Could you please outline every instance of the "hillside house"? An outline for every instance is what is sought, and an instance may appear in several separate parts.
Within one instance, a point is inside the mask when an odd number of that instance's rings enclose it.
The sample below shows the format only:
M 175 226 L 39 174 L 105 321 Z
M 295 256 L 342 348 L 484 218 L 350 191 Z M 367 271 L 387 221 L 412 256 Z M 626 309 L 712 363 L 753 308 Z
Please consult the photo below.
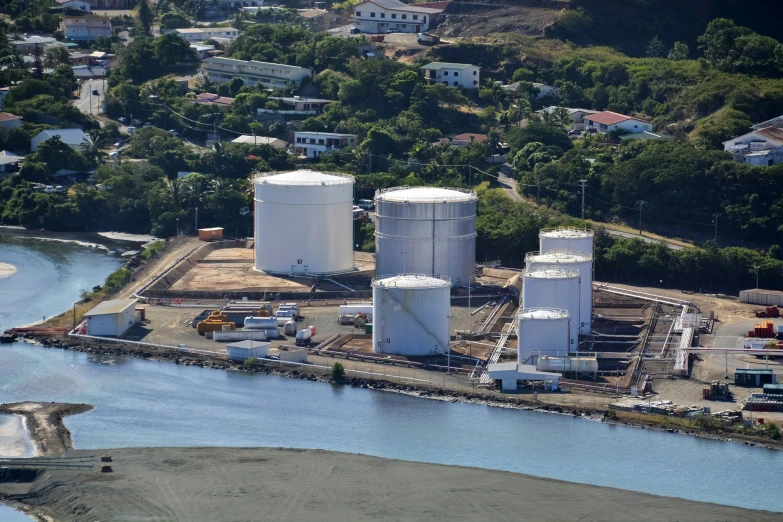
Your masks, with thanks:
M 210 57 L 203 61 L 202 69 L 211 81 L 218 84 L 228 82 L 237 77 L 241 78 L 247 86 L 259 84 L 265 87 L 276 88 L 282 88 L 291 83 L 298 84 L 305 78 L 312 75 L 311 69 L 288 65 L 248 60 L 241 60 L 219 57 Z
M 87 41 L 96 39 L 98 36 L 109 37 L 112 33 L 110 21 L 109 17 L 90 15 L 84 16 L 64 16 L 60 23 L 60 30 L 63 34 L 65 38 L 76 41 Z
M 427 31 L 433 22 L 435 17 L 442 12 L 443 8 L 421 7 L 415 4 L 406 4 L 397 0 L 368 0 L 358 4 L 354 8 L 354 24 L 357 29 L 365 33 L 381 34 L 394 32 L 409 33 L 418 33 Z
M 174 33 L 180 36 L 190 43 L 199 42 L 219 38 L 229 39 L 232 40 L 236 38 L 240 35 L 240 31 L 238 29 L 230 27 L 200 27 L 198 28 L 185 28 L 175 29 Z
M 344 148 L 348 146 L 355 145 L 357 141 L 357 135 L 348 134 L 319 132 L 305 132 L 303 131 L 294 133 L 294 145 L 297 155 L 309 158 L 318 158 L 320 155 Z
M 9 42 L 12 46 L 15 52 L 24 55 L 31 55 L 35 52 L 36 46 L 43 53 L 47 48 L 52 46 L 57 45 L 57 40 L 52 37 L 46 37 L 35 35 L 22 38 L 18 40 L 9 40 Z
M 66 8 L 77 9 L 87 12 L 91 12 L 91 5 L 87 2 L 79 0 L 56 0 L 57 6 L 62 8 Z
M 203 93 L 197 95 L 193 103 L 204 105 L 210 105 L 218 107 L 222 111 L 226 112 L 229 111 L 234 101 L 234 98 L 224 97 L 211 93 Z
M 637 118 L 609 111 L 605 111 L 583 116 L 585 130 L 601 133 L 606 133 L 619 130 L 629 131 L 630 133 L 649 132 L 653 132 L 653 126 L 651 122 Z
M 569 118 L 571 122 L 570 128 L 575 129 L 584 129 L 584 117 L 597 113 L 599 111 L 577 108 L 568 108 L 569 114 Z M 546 113 L 550 113 L 557 109 L 557 106 L 550 106 L 535 112 L 540 116 Z
M 478 89 L 480 85 L 480 67 L 468 64 L 451 63 L 443 62 L 433 62 L 420 68 L 424 73 L 424 77 L 427 84 L 442 83 L 446 85 L 468 89 Z
M 277 112 L 283 114 L 310 115 L 320 114 L 325 106 L 333 102 L 333 100 L 298 96 L 288 97 L 275 97 L 273 96 L 268 99 L 277 101 L 280 107 L 279 109 L 271 109 L 261 108 L 257 109 L 257 113 L 270 112 Z
M 731 153 L 734 160 L 746 164 L 758 166 L 772 166 L 783 162 L 783 129 L 770 126 L 752 131 L 739 137 L 734 138 L 723 143 L 724 151 Z
M 5 112 L 0 112 L 0 128 L 4 131 L 10 130 L 16 128 L 20 128 L 22 123 L 22 118 L 13 114 Z
M 15 154 L 4 150 L 5 151 L 0 151 L 0 174 L 5 174 L 15 172 L 19 169 L 19 164 L 24 161 L 24 157 Z
M 236 143 L 253 145 L 255 146 L 268 145 L 273 148 L 282 150 L 288 148 L 288 143 L 277 138 L 251 135 L 242 135 L 232 140 L 232 143 Z

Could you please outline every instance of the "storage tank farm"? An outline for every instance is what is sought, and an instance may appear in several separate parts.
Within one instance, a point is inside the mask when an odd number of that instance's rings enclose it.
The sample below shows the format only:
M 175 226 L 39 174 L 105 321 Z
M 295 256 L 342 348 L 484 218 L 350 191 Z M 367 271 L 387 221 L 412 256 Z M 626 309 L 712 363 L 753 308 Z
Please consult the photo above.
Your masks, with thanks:
M 556 250 L 576 252 L 587 252 L 594 255 L 594 231 L 586 229 L 572 228 L 552 228 L 550 229 L 542 229 L 539 233 L 539 251 L 544 253 L 552 250 Z
M 564 356 L 568 354 L 569 342 L 569 315 L 567 310 L 550 308 L 523 308 L 518 311 L 517 318 L 518 353 L 518 363 L 528 362 L 531 356 L 536 357 L 540 355 L 555 356 Z
M 404 274 L 400 275 L 376 277 L 372 282 L 373 294 L 373 331 L 372 338 L 374 351 L 378 353 L 412 356 L 422 356 L 448 352 L 450 337 L 450 304 L 451 282 L 446 276 L 433 277 L 422 274 Z
M 528 253 L 525 258 L 525 265 L 528 270 L 543 268 L 556 268 L 578 270 L 580 277 L 580 288 L 579 292 L 580 306 L 580 311 L 578 315 L 580 333 L 585 334 L 591 332 L 592 298 L 592 255 L 588 252 L 575 252 L 556 250 L 552 250 L 545 253 L 541 252 Z
M 353 240 L 351 231 L 353 226 L 353 177 L 342 174 L 301 169 L 296 171 L 267 173 L 254 178 L 255 202 L 254 269 L 270 273 L 326 275 L 348 272 L 353 269 Z
M 581 313 L 580 290 L 581 278 L 578 270 L 562 268 L 538 267 L 540 268 L 527 269 L 522 273 L 523 283 L 520 307 L 529 309 L 538 308 L 546 308 L 563 309 L 568 311 L 570 319 L 569 334 L 569 352 L 578 351 L 578 338 L 580 326 L 579 318 Z
M 475 268 L 476 216 L 477 194 L 468 190 L 431 187 L 397 187 L 376 192 L 375 203 L 376 274 L 425 274 L 431 276 L 443 275 L 449 277 L 453 286 L 467 286 Z

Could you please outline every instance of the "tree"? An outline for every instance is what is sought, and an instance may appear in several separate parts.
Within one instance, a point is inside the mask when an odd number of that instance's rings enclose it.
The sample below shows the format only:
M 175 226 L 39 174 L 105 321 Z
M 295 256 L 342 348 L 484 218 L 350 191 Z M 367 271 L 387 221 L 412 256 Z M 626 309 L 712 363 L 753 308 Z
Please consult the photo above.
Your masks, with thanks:
M 689 54 L 689 50 L 688 46 L 684 43 L 680 42 L 675 42 L 673 47 L 668 54 L 667 59 L 673 61 L 680 61 L 688 59 Z
M 570 126 L 571 122 L 570 113 L 568 107 L 555 107 L 542 112 L 542 121 L 546 124 L 553 127 L 560 128 Z
M 151 35 L 151 29 L 154 17 L 154 16 L 146 0 L 140 0 L 138 8 L 138 20 L 143 30 L 146 35 Z
M 342 383 L 345 378 L 345 370 L 343 366 L 340 362 L 335 362 L 332 367 L 331 374 L 331 378 L 334 382 L 338 383 Z
M 47 68 L 54 68 L 59 65 L 70 65 L 70 56 L 66 47 L 57 45 L 51 47 L 46 50 L 44 62 Z
M 521 81 L 528 82 L 532 82 L 535 78 L 535 74 L 531 70 L 524 68 L 520 68 L 515 70 L 511 78 L 512 82 L 517 82 Z
M 656 58 L 664 56 L 665 52 L 665 48 L 662 40 L 656 35 L 649 42 L 647 46 L 645 51 L 645 55 L 650 58 Z
M 42 52 L 40 47 L 37 43 L 34 48 L 33 57 L 33 76 L 40 79 L 43 75 L 43 71 Z

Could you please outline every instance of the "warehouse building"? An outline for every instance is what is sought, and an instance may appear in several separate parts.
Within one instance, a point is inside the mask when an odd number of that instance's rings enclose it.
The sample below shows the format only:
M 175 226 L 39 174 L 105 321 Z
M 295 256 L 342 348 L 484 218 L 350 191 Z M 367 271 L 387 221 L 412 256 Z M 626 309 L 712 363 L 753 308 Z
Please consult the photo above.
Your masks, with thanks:
M 117 337 L 123 334 L 135 324 L 136 320 L 136 316 L 135 305 L 138 299 L 125 299 L 123 300 L 115 300 L 105 301 L 88 311 L 85 315 L 87 331 L 87 335 L 109 337 Z

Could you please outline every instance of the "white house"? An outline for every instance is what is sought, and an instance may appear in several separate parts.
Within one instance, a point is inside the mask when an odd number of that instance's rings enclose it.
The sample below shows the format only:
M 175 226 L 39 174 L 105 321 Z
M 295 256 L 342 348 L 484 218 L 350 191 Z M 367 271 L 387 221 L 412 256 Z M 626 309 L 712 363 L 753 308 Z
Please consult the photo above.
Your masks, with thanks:
M 568 108 L 569 118 L 571 121 L 571 128 L 583 128 L 584 120 L 585 116 L 588 116 L 594 114 L 599 111 L 577 108 Z M 550 106 L 535 112 L 541 116 L 545 113 L 550 113 L 557 109 L 557 106 Z
M 434 19 L 444 9 L 439 9 L 427 7 L 419 7 L 414 4 L 406 4 L 397 0 L 368 0 L 354 6 L 354 24 L 356 28 L 365 33 L 387 33 L 391 32 L 418 33 L 427 31 Z
M 468 64 L 451 63 L 441 62 L 433 62 L 420 68 L 424 73 L 427 84 L 441 83 L 455 87 L 461 87 L 467 89 L 478 89 L 480 85 L 480 67 Z
M 200 44 L 190 44 L 190 48 L 195 50 L 198 53 L 199 59 L 203 60 L 211 56 L 210 52 L 215 50 L 215 45 L 205 45 L 198 43 Z
M 19 164 L 24 161 L 24 157 L 12 153 L 4 150 L 5 151 L 0 151 L 0 173 L 14 172 L 18 170 Z
M 599 133 L 606 133 L 617 130 L 626 130 L 632 133 L 645 132 L 653 132 L 653 126 L 651 122 L 644 120 L 609 111 L 605 111 L 583 116 L 584 123 L 584 127 L 586 131 L 594 130 Z
M 341 149 L 348 146 L 356 144 L 357 139 L 357 135 L 335 133 L 319 132 L 306 132 L 295 132 L 295 142 L 294 144 L 297 155 L 304 156 L 308 158 L 317 158 L 322 154 Z
M 125 299 L 123 300 L 115 300 L 105 301 L 99 304 L 85 314 L 87 331 L 87 335 L 98 336 L 106 336 L 117 337 L 123 334 L 134 325 L 136 321 L 135 306 L 137 299 Z
M 28 36 L 18 40 L 9 40 L 9 42 L 17 53 L 24 55 L 29 55 L 34 53 L 37 46 L 42 53 L 47 48 L 57 44 L 57 40 L 52 37 L 44 37 L 36 35 Z
M 216 83 L 223 83 L 231 81 L 235 77 L 241 78 L 245 84 L 250 86 L 258 84 L 272 88 L 282 88 L 291 83 L 299 84 L 303 78 L 313 75 L 311 69 L 288 65 L 248 60 L 241 60 L 218 57 L 204 59 L 202 67 L 209 79 Z
M 86 2 L 79 0 L 56 0 L 57 6 L 64 8 L 66 7 L 74 9 L 78 9 L 83 11 L 90 12 L 91 8 L 90 4 Z
M 559 89 L 553 86 L 547 84 L 532 82 L 532 86 L 536 88 L 538 91 L 536 98 L 539 99 L 549 95 L 555 96 L 559 96 Z M 521 82 L 515 82 L 510 84 L 500 86 L 505 90 L 511 92 L 516 92 L 519 88 Z
M 771 126 L 754 130 L 746 134 L 727 141 L 723 143 L 724 151 L 732 153 L 734 160 L 739 162 L 757 166 L 770 166 L 783 162 L 783 129 Z
M 78 41 L 87 41 L 96 39 L 98 36 L 107 37 L 112 35 L 110 18 L 103 16 L 87 15 L 85 16 L 64 16 L 60 23 L 60 30 L 67 39 Z
M 242 135 L 232 140 L 232 143 L 250 144 L 259 146 L 264 145 L 268 145 L 276 149 L 285 149 L 288 147 L 288 143 L 277 138 L 271 137 L 248 135 Z
M 285 114 L 319 114 L 325 106 L 333 102 L 333 100 L 304 97 L 300 96 L 286 97 L 279 97 L 271 96 L 269 99 L 278 101 L 281 108 L 280 110 L 262 109 L 258 109 L 258 112 L 279 112 Z
M 66 129 L 50 129 L 42 131 L 32 138 L 31 143 L 31 148 L 32 152 L 36 152 L 40 143 L 56 136 L 59 137 L 62 142 L 74 148 L 77 148 L 84 143 L 91 143 L 90 137 L 80 129 L 76 128 L 68 128 Z
M 8 130 L 21 127 L 22 119 L 20 116 L 12 115 L 14 114 L 4 112 L 0 112 L 0 129 Z
M 189 42 L 199 42 L 209 40 L 215 38 L 220 38 L 235 39 L 240 35 L 240 31 L 238 29 L 230 27 L 199 27 L 195 28 L 185 28 L 175 29 L 174 32 Z

